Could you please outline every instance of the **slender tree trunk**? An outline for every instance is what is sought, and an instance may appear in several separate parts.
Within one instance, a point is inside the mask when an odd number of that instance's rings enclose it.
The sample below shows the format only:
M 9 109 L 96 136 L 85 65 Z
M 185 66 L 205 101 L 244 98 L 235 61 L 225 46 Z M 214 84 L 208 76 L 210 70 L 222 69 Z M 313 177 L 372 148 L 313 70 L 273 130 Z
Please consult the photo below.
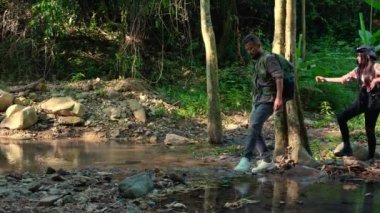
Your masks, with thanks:
M 306 0 L 302 0 L 302 36 L 303 34 L 302 39 L 302 61 L 305 61 L 306 53 Z
M 275 21 L 274 38 L 273 43 L 272 52 L 277 54 L 284 55 L 285 53 L 285 0 L 275 0 L 275 6 L 274 11 L 275 17 Z M 273 155 L 274 159 L 275 157 L 286 154 L 286 148 L 288 144 L 288 140 L 286 120 L 286 114 L 284 110 L 279 112 L 275 113 L 275 147 Z
M 283 113 L 277 113 L 275 124 L 276 144 L 274 154 L 274 158 L 286 152 L 286 146 L 289 145 L 290 149 L 290 158 L 297 163 L 300 163 L 315 166 L 316 164 L 315 160 L 310 156 L 311 154 L 308 142 L 307 134 L 303 119 L 303 114 L 301 106 L 297 81 L 298 77 L 296 71 L 295 76 L 296 81 L 294 99 L 286 102 L 284 107 L 285 109 Z M 281 50 L 284 49 L 284 55 L 295 67 L 295 62 L 296 58 L 295 54 L 296 46 L 296 0 L 286 0 L 285 3 L 280 0 L 275 0 L 275 13 L 281 13 L 279 14 L 275 14 L 275 27 L 280 29 L 275 29 L 275 36 L 273 44 L 273 52 L 277 53 L 281 53 Z M 287 15 L 282 14 L 284 10 L 276 7 L 281 7 L 286 8 L 285 13 Z M 285 41 L 280 48 L 281 43 L 282 38 Z M 285 17 L 285 24 L 281 17 Z
M 289 60 L 291 63 L 295 65 L 295 61 L 296 57 L 295 55 L 296 45 L 296 0 L 287 0 L 286 3 L 286 10 L 285 31 L 285 58 Z
M 274 16 L 275 22 L 274 36 L 272 52 L 278 54 L 285 55 L 285 34 L 284 36 L 285 30 L 285 19 L 286 13 L 285 8 L 285 0 L 275 0 Z
M 291 159 L 297 162 L 314 165 L 316 163 L 309 154 L 311 154 L 308 142 L 307 134 L 306 129 L 304 123 L 303 116 L 300 99 L 298 85 L 298 76 L 296 71 L 295 76 L 296 81 L 295 88 L 295 94 L 294 99 L 289 101 L 286 106 L 288 127 L 289 143 L 291 150 Z M 296 44 L 296 0 L 287 0 L 286 12 L 287 14 L 286 18 L 285 41 L 286 45 L 285 56 L 295 67 L 296 63 L 295 62 L 296 58 L 295 54 Z
M 222 143 L 222 134 L 221 115 L 219 105 L 219 96 L 218 73 L 218 64 L 216 46 L 215 37 L 212 24 L 210 10 L 210 0 L 200 0 L 201 18 L 201 24 L 202 36 L 204 41 L 206 53 L 206 63 L 207 83 L 208 105 L 208 141 L 213 144 L 217 144 Z

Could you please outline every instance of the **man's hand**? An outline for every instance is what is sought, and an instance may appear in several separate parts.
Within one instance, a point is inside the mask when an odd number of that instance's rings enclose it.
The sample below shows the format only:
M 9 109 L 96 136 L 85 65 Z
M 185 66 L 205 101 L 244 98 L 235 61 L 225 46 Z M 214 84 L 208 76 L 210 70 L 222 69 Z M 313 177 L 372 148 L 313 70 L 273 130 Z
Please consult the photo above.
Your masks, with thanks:
M 280 110 L 283 104 L 282 98 L 275 97 L 277 98 L 275 99 L 273 109 L 275 112 Z

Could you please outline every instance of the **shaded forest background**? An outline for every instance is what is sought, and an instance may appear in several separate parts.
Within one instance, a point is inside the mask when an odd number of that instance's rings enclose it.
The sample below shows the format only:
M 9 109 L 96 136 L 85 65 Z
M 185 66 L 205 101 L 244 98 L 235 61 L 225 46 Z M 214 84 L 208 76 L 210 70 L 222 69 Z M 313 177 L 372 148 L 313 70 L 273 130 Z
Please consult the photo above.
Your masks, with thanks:
M 126 78 L 131 77 L 143 79 L 164 90 L 169 97 L 182 99 L 182 104 L 192 108 L 184 111 L 185 116 L 206 113 L 206 94 L 199 92 L 205 89 L 204 50 L 200 26 L 199 1 L 191 0 L 118 0 L 111 1 L 99 0 L 36 0 L 30 1 L 16 0 L 10 1 L 0 0 L 1 23 L 0 28 L 0 79 L 5 82 L 28 81 L 43 78 L 47 80 L 74 81 L 99 77 L 105 79 Z M 306 1 L 307 45 L 307 58 L 299 64 L 302 99 L 307 109 L 324 110 L 329 114 L 330 104 L 336 109 L 340 109 L 351 99 L 353 92 L 338 89 L 333 85 L 315 85 L 313 79 L 316 74 L 329 75 L 338 75 L 352 69 L 355 64 L 353 57 L 353 48 L 361 44 L 358 32 L 360 28 L 359 13 L 363 13 L 365 22 L 372 30 L 380 27 L 380 11 L 374 10 L 371 18 L 371 7 L 361 0 L 344 1 L 340 0 L 322 0 L 318 1 Z M 273 39 L 274 21 L 274 1 L 223 0 L 219 1 L 212 0 L 211 11 L 218 50 L 222 109 L 226 111 L 250 107 L 250 84 L 249 61 L 241 46 L 241 38 L 248 33 L 253 32 L 263 40 L 265 46 L 269 49 Z M 301 33 L 301 1 L 297 3 L 297 30 Z M 178 87 L 186 92 L 187 98 L 182 97 L 178 92 Z M 186 103 L 190 100 L 197 100 L 199 105 Z M 325 96 L 325 90 L 332 93 L 330 98 Z M 340 95 L 343 100 L 336 101 L 336 95 Z

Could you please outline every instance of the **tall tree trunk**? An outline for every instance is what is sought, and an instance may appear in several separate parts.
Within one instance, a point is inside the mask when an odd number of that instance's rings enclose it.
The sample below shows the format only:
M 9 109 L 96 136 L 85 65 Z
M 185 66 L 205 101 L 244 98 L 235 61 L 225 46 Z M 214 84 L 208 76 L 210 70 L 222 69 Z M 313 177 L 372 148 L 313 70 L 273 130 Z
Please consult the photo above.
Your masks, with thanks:
M 296 0 L 286 0 L 286 10 L 285 31 L 285 58 L 289 60 L 293 65 L 295 65 L 296 55 L 295 57 L 296 47 Z
M 201 27 L 203 40 L 205 45 L 206 55 L 206 63 L 207 83 L 208 105 L 208 141 L 213 144 L 217 144 L 222 143 L 222 134 L 221 115 L 219 105 L 219 96 L 218 73 L 218 64 L 215 37 L 212 24 L 210 10 L 210 0 L 200 0 L 201 20 Z
M 272 48 L 272 52 L 277 54 L 284 55 L 285 53 L 285 17 L 286 13 L 285 8 L 285 0 L 275 0 L 275 6 L 274 11 L 275 21 L 274 38 Z M 284 110 L 279 112 L 275 113 L 275 147 L 273 155 L 274 158 L 281 155 L 285 154 L 288 143 L 288 138 L 286 120 L 286 114 Z
M 306 53 L 306 0 L 302 0 L 302 36 L 303 34 L 302 39 L 302 61 L 305 61 Z
M 285 8 L 285 0 L 275 0 L 274 16 L 275 22 L 274 37 L 272 51 L 274 53 L 285 55 L 285 29 L 285 19 L 286 13 Z
M 280 139 L 276 139 L 276 145 L 281 147 L 275 147 L 274 156 L 281 155 L 286 149 L 281 146 L 286 145 L 286 141 L 287 141 L 290 148 L 290 158 L 295 162 L 313 166 L 317 165 L 316 161 L 310 156 L 311 154 L 308 142 L 307 134 L 303 119 L 303 115 L 301 105 L 297 80 L 297 71 L 295 74 L 295 90 L 294 99 L 286 102 L 285 106 L 284 115 L 279 114 L 276 118 L 276 137 L 280 137 Z M 282 33 L 275 30 L 275 39 L 277 41 L 282 39 L 276 37 L 281 36 L 285 36 L 285 56 L 295 67 L 295 62 L 296 58 L 295 54 L 296 46 L 296 0 L 286 0 L 286 14 L 285 26 Z M 273 52 L 283 49 L 277 46 L 279 42 L 274 42 L 273 48 Z M 276 4 L 281 0 L 276 0 L 276 3 L 275 7 L 280 6 L 285 6 L 282 4 Z M 287 131 L 287 136 L 287 140 L 282 138 L 286 135 L 283 131 Z M 275 8 L 275 11 L 283 11 L 278 8 Z M 276 28 L 278 26 L 276 21 L 275 26 Z M 278 23 L 282 23 L 279 20 Z
M 291 157 L 295 162 L 299 162 L 305 164 L 314 163 L 310 155 L 311 154 L 308 142 L 307 134 L 306 129 L 304 124 L 303 115 L 301 107 L 298 85 L 298 75 L 296 71 L 295 76 L 296 81 L 295 88 L 295 94 L 294 99 L 289 101 L 286 105 L 287 117 L 288 124 L 289 144 L 291 148 Z M 285 40 L 286 45 L 285 52 L 285 56 L 295 67 L 296 63 L 296 21 L 296 0 L 287 0 L 286 9 L 287 17 L 286 15 Z

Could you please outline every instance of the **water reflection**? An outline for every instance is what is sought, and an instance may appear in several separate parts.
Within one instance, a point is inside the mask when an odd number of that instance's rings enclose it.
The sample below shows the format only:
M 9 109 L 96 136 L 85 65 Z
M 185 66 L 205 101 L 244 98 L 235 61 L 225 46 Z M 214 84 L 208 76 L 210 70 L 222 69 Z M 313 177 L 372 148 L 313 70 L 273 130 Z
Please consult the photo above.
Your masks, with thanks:
M 107 166 L 151 168 L 163 166 L 170 164 L 172 166 L 186 166 L 198 164 L 200 163 L 192 159 L 190 155 L 186 151 L 179 148 L 172 150 L 164 146 L 133 145 L 113 141 L 106 143 L 90 143 L 70 141 L 61 141 L 39 142 L 27 141 L 19 142 L 2 140 L 0 143 L 0 173 L 5 173 L 13 171 L 21 172 L 28 171 L 39 171 L 49 166 L 55 168 L 66 168 L 64 169 L 92 166 L 104 167 Z
M 175 201 L 184 203 L 189 208 L 188 212 L 232 212 L 236 213 L 245 212 L 270 212 L 274 213 L 281 212 L 321 212 L 325 213 L 332 212 L 345 212 L 343 213 L 358 212 L 368 213 L 375 212 L 380 212 L 380 184 L 368 183 L 359 185 L 355 184 L 355 187 L 346 188 L 340 183 L 327 182 L 323 183 L 307 183 L 285 178 L 280 176 L 276 176 L 271 178 L 257 178 L 253 177 L 234 180 L 232 186 L 226 187 L 209 187 L 205 189 L 192 192 L 188 194 L 173 197 L 161 203 L 163 207 L 165 203 Z M 232 203 L 245 199 L 243 198 L 257 202 L 253 204 L 244 205 L 240 208 L 234 209 L 228 209 L 223 207 L 227 202 Z

